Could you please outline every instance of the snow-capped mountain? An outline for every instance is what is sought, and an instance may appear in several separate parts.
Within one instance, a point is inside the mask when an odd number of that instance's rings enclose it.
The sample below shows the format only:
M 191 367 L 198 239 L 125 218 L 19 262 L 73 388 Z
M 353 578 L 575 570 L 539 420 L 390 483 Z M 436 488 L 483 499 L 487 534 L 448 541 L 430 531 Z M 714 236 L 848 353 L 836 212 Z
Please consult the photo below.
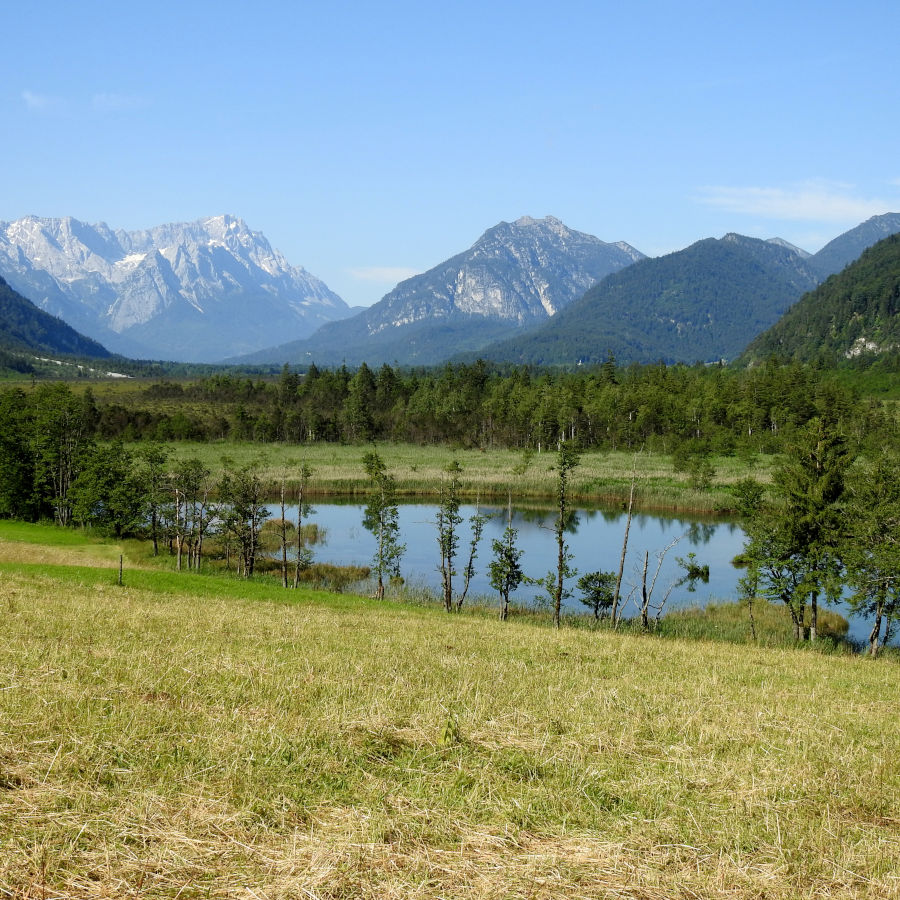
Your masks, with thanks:
M 224 215 L 194 222 L 163 225 L 143 231 L 112 230 L 106 224 L 88 225 L 70 217 L 49 219 L 30 216 L 0 226 L 0 273 L 14 288 L 40 307 L 115 351 L 133 356 L 191 361 L 211 361 L 265 347 L 285 339 L 306 337 L 322 324 L 351 314 L 348 306 L 321 281 L 302 268 L 291 266 L 260 232 L 251 231 L 242 219 Z
M 504 221 L 486 231 L 471 247 L 426 272 L 403 281 L 377 303 L 355 317 L 323 326 L 312 338 L 275 347 L 246 357 L 255 361 L 341 363 L 393 361 L 430 364 L 464 350 L 475 350 L 493 340 L 547 320 L 606 276 L 643 258 L 643 254 L 624 242 L 607 243 L 594 236 L 571 229 L 551 216 L 539 220 L 525 216 L 511 223 Z

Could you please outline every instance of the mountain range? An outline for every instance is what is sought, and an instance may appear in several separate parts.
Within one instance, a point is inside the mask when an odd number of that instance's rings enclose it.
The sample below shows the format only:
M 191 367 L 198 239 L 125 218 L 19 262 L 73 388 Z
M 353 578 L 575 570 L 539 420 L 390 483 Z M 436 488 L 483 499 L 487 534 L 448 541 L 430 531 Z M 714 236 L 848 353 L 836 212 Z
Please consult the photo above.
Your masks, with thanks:
M 0 273 L 14 289 L 43 309 L 118 353 L 135 357 L 201 362 L 210 361 L 276 344 L 287 335 L 306 336 L 325 322 L 352 314 L 344 301 L 303 268 L 291 266 L 260 232 L 251 231 L 241 219 L 225 215 L 191 223 L 169 224 L 141 231 L 112 230 L 104 224 L 89 225 L 70 217 L 50 219 L 31 216 L 0 224 Z
M 611 354 L 620 362 L 692 362 L 735 358 L 755 335 L 772 325 L 802 294 L 817 285 L 817 278 L 805 258 L 780 243 L 730 234 L 721 239 L 704 239 L 681 251 L 657 258 L 643 260 L 605 279 L 539 329 L 525 335 L 489 345 L 481 352 L 492 361 L 539 365 L 600 364 Z
M 322 326 L 309 340 L 292 342 L 242 357 L 239 362 L 311 362 L 324 365 L 393 362 L 430 365 L 463 350 L 477 351 L 495 339 L 547 321 L 605 276 L 628 266 L 645 256 L 625 242 L 607 243 L 590 235 L 570 229 L 554 217 L 536 219 L 525 216 L 511 223 L 502 222 L 487 231 L 469 248 L 424 273 L 405 280 L 375 304 L 352 318 Z
M 812 255 L 776 237 L 766 241 L 734 234 L 702 240 L 683 250 L 651 260 L 625 242 L 609 243 L 569 228 L 556 218 L 523 218 L 491 227 L 468 249 L 423 273 L 401 282 L 379 302 L 357 314 L 313 275 L 288 263 L 259 232 L 252 232 L 241 219 L 225 216 L 131 232 L 65 219 L 26 218 L 0 225 L 0 273 L 20 293 L 91 338 L 124 355 L 171 360 L 335 365 L 384 362 L 421 365 L 475 358 L 553 365 L 601 362 L 612 352 L 620 362 L 735 359 L 755 336 L 773 326 L 800 297 L 886 235 L 900 232 L 900 213 L 870 218 Z
M 679 252 L 649 259 L 626 243 L 608 244 L 569 229 L 553 217 L 537 220 L 527 217 L 491 228 L 469 249 L 425 273 L 403 282 L 374 306 L 351 318 L 328 324 L 307 340 L 280 345 L 236 360 L 244 363 L 281 362 L 328 365 L 391 362 L 429 365 L 450 359 L 558 365 L 601 362 L 611 353 L 621 362 L 708 361 L 736 358 L 753 338 L 773 325 L 801 296 L 887 233 L 900 231 L 900 214 L 876 216 L 832 241 L 813 255 L 779 238 L 762 240 L 734 234 L 702 240 Z M 522 290 L 572 269 L 574 247 L 581 249 L 577 264 L 603 248 L 606 273 L 596 264 L 578 285 L 572 277 L 554 282 L 564 286 L 564 301 L 541 307 L 534 299 L 540 292 Z M 593 275 L 593 286 L 579 295 L 578 288 Z

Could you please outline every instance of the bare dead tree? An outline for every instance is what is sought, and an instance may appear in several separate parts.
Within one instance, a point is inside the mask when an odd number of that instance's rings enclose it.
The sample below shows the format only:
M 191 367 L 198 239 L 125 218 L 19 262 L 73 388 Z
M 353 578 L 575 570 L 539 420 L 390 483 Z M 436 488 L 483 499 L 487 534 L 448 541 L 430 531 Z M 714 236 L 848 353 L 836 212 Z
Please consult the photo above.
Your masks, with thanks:
M 636 480 L 636 464 L 637 454 L 633 461 L 633 468 L 628 502 L 626 523 L 621 554 L 611 612 L 611 621 L 614 628 L 618 626 L 620 615 L 620 605 L 621 587 L 627 550 L 628 540 L 633 511 Z

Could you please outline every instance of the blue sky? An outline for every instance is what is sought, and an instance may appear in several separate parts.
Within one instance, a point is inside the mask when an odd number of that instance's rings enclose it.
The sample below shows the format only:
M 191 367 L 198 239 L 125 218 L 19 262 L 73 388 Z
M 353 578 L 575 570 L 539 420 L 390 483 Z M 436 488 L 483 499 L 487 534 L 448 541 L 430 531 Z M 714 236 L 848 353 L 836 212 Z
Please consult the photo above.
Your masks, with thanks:
M 292 262 L 319 276 L 351 304 L 374 303 L 402 277 L 426 269 L 467 247 L 498 221 L 553 214 L 571 227 L 657 255 L 730 230 L 759 237 L 780 236 L 811 251 L 873 214 L 900 210 L 900 72 L 897 60 L 900 6 L 894 2 L 618 3 L 590 2 L 329 3 L 160 2 L 145 4 L 49 2 L 8 4 L 4 12 L 4 78 L 0 87 L 5 137 L 0 143 L 0 221 L 27 215 L 65 216 L 131 229 L 231 212 L 265 235 Z

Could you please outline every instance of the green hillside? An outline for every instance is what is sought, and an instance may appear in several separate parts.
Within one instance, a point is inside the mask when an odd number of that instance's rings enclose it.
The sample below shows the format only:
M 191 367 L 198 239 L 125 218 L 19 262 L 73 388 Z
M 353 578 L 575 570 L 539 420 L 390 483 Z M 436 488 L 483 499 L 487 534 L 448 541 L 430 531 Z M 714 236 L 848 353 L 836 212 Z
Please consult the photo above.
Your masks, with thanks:
M 775 243 L 730 234 L 721 240 L 705 239 L 684 250 L 659 258 L 642 260 L 604 279 L 577 301 L 562 310 L 546 324 L 527 335 L 494 344 L 481 351 L 481 355 L 494 361 L 546 365 L 599 364 L 612 352 L 619 362 L 683 361 L 688 363 L 735 358 L 754 335 L 773 324 L 790 304 L 816 284 L 816 278 L 799 255 Z
M 800 299 L 778 323 L 754 340 L 747 348 L 743 358 L 749 362 L 774 355 L 800 361 L 819 360 L 830 365 L 856 358 L 875 359 L 896 353 L 900 343 L 900 233 L 884 239 L 864 252 L 858 260 Z
M 23 350 L 97 358 L 109 358 L 112 354 L 99 343 L 80 334 L 60 319 L 48 314 L 11 288 L 4 279 L 0 278 L 0 350 Z
M 890 235 L 900 233 L 900 213 L 888 213 L 880 216 L 874 216 L 852 229 L 840 235 L 828 243 L 808 260 L 809 265 L 823 282 L 830 275 L 838 273 L 848 265 L 858 259 L 864 250 Z

